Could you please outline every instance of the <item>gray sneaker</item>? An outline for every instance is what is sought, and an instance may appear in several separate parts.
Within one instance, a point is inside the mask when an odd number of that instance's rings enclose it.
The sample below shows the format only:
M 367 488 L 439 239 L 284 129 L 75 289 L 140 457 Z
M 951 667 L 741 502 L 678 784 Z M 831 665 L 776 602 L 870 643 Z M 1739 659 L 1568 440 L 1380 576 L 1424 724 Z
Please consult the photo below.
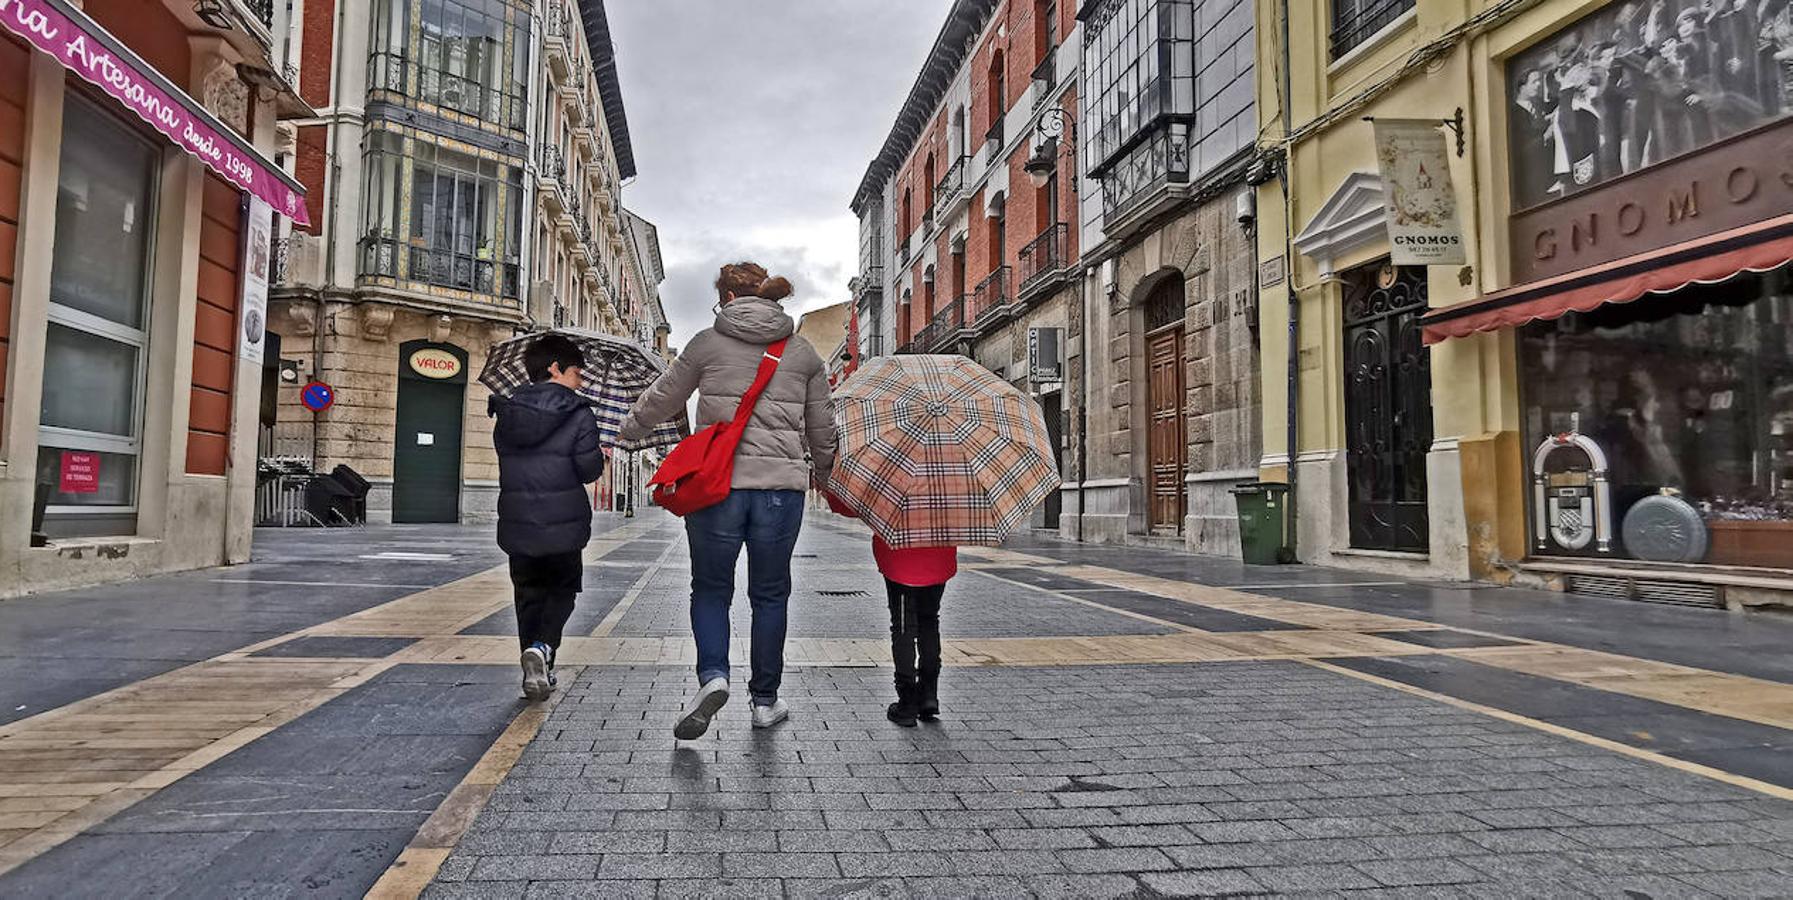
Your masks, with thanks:
M 523 692 L 527 699 L 533 702 L 538 702 L 547 699 L 552 689 L 550 683 L 548 667 L 548 656 L 543 644 L 538 642 L 523 650 L 521 656 L 521 665 L 523 672 Z
M 780 699 L 769 705 L 754 704 L 752 711 L 752 726 L 757 729 L 771 727 L 789 718 L 789 709 L 784 700 Z
M 677 740 L 695 740 L 706 733 L 714 716 L 726 703 L 729 698 L 728 680 L 718 677 L 702 685 L 691 706 L 675 726 L 674 735 Z

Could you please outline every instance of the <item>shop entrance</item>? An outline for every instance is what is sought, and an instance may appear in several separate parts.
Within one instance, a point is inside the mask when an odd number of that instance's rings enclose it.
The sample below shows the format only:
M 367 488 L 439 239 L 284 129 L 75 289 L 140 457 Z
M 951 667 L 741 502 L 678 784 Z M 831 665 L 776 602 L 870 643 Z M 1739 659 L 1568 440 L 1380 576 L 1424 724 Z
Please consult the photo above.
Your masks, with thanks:
M 401 345 L 394 456 L 393 515 L 394 523 L 451 523 L 458 522 L 467 356 L 465 351 L 451 345 L 414 340 Z
M 1430 391 L 1430 351 L 1423 345 L 1419 319 L 1429 306 L 1425 267 L 1397 267 L 1378 262 L 1347 272 L 1344 281 L 1345 398 L 1349 525 L 1352 548 L 1421 552 L 1429 550 L 1426 461 L 1433 436 Z
M 1181 534 L 1185 513 L 1184 480 L 1187 462 L 1186 387 L 1184 344 L 1184 282 L 1179 272 L 1167 276 L 1152 291 L 1146 305 L 1147 400 L 1150 419 L 1148 434 L 1148 458 L 1150 469 L 1149 528 L 1154 533 Z

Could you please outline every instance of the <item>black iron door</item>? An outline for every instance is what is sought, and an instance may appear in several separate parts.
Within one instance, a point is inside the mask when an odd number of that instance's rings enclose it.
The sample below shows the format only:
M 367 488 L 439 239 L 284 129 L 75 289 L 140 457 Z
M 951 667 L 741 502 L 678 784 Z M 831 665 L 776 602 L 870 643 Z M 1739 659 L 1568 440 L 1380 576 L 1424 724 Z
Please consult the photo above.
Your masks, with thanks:
M 1425 552 L 1429 549 L 1426 462 L 1433 435 L 1430 390 L 1429 350 L 1422 344 L 1419 320 L 1429 305 L 1425 268 L 1373 265 L 1349 272 L 1345 278 L 1344 325 L 1348 496 L 1351 545 L 1355 548 Z

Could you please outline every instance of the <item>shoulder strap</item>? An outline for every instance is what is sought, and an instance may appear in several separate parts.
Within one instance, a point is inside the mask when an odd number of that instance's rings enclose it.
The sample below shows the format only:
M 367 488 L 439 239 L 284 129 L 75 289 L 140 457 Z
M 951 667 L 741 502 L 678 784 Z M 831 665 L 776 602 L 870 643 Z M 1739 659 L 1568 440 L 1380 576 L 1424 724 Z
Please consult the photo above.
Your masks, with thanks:
M 767 347 L 760 362 L 755 379 L 747 392 L 743 395 L 731 424 L 738 426 L 744 425 L 750 419 L 759 398 L 768 385 L 780 363 L 789 339 L 785 338 Z

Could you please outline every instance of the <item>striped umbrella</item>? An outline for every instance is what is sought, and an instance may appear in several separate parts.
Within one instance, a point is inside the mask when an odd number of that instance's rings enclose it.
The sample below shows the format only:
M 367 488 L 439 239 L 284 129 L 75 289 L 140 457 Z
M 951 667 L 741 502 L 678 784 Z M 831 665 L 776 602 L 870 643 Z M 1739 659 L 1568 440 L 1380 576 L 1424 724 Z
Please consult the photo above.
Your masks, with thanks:
M 634 404 L 666 368 L 662 360 L 639 345 L 618 337 L 577 328 L 559 328 L 522 335 L 492 347 L 478 380 L 498 395 L 506 396 L 530 381 L 524 363 L 525 349 L 545 335 L 556 334 L 570 339 L 581 349 L 586 361 L 579 393 L 592 404 L 603 443 L 628 452 L 674 445 L 690 432 L 684 416 L 660 426 L 646 439 L 639 442 L 617 442 L 617 432 Z
M 834 415 L 840 450 L 827 487 L 892 547 L 996 545 L 1027 520 L 1036 507 L 1061 486 L 1055 451 L 1037 403 L 969 358 L 945 355 L 908 355 L 869 359 L 834 395 Z

